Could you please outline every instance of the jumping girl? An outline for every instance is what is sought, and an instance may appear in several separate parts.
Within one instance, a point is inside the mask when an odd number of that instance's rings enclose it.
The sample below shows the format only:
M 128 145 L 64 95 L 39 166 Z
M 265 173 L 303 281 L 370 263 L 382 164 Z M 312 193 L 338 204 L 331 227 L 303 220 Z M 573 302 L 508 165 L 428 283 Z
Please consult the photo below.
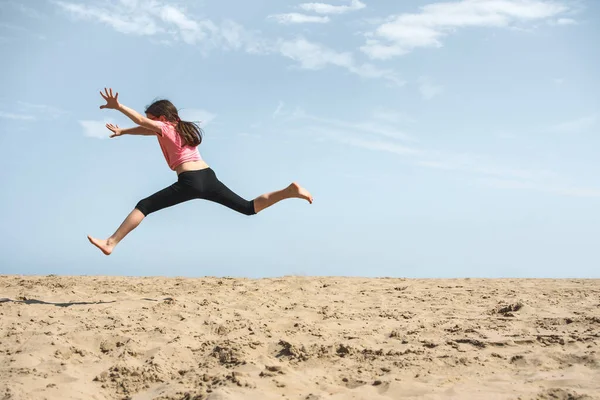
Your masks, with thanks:
M 112 109 L 120 111 L 139 126 L 122 130 L 117 125 L 107 124 L 106 126 L 112 133 L 110 139 L 126 134 L 156 136 L 168 166 L 178 174 L 177 182 L 138 202 L 133 210 L 122 223 L 114 234 L 107 239 L 97 239 L 88 235 L 88 240 L 97 247 L 106 255 L 110 255 L 118 243 L 129 233 L 138 226 L 145 217 L 154 212 L 193 199 L 203 199 L 219 203 L 245 215 L 254 215 L 280 201 L 289 198 L 298 198 L 306 200 L 312 204 L 313 199 L 310 193 L 295 182 L 284 189 L 262 195 L 250 201 L 244 199 L 233 192 L 217 179 L 215 172 L 204 162 L 197 148 L 202 140 L 202 130 L 194 123 L 181 120 L 174 105 L 169 100 L 158 100 L 145 109 L 146 117 L 118 102 L 118 92 L 113 97 L 113 91 L 105 89 L 105 93 L 99 92 L 106 102 L 100 109 Z

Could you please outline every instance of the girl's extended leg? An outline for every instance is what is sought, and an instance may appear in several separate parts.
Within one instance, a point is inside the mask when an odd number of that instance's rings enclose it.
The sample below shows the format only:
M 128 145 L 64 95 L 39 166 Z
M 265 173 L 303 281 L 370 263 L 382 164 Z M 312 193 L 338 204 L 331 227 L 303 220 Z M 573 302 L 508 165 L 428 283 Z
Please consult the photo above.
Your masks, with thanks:
M 213 170 L 207 168 L 198 186 L 202 188 L 201 198 L 219 203 L 227 207 L 246 215 L 254 215 L 280 201 L 289 198 L 300 198 L 312 203 L 313 199 L 310 193 L 295 182 L 282 190 L 266 193 L 252 200 L 248 201 L 235 193 L 219 180 Z
M 203 175 L 198 175 L 198 186 L 201 187 L 201 198 L 221 204 L 245 215 L 252 215 L 256 214 L 278 202 L 285 199 L 298 198 L 306 200 L 310 203 L 314 200 L 309 192 L 295 182 L 284 189 L 264 194 L 252 200 L 247 200 L 235 193 L 219 180 L 213 169 L 206 169 Z
M 305 189 L 295 182 L 284 189 L 277 191 L 264 194 L 254 199 L 254 208 L 256 213 L 257 213 L 269 207 L 282 200 L 290 198 L 300 198 L 306 200 L 312 204 L 313 200 L 312 195 Z
M 107 239 L 97 239 L 88 235 L 88 240 L 102 251 L 106 255 L 110 255 L 117 244 L 129 233 L 138 226 L 145 217 L 141 211 L 135 208 L 122 223 L 114 234 Z
M 102 251 L 106 255 L 110 255 L 118 243 L 128 234 L 139 225 L 144 218 L 150 214 L 159 210 L 196 198 L 196 194 L 187 186 L 183 184 L 179 181 L 138 202 L 136 206 L 122 223 L 114 234 L 107 239 L 100 239 L 94 238 L 88 235 L 88 240 Z

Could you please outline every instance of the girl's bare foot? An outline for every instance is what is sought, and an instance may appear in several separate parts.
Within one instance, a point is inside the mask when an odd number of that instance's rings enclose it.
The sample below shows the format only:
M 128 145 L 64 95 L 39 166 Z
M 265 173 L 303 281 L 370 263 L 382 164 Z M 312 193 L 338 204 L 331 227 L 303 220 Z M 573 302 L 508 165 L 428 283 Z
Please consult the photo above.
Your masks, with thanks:
M 293 193 L 293 197 L 299 198 L 307 200 L 311 205 L 313 201 L 313 198 L 309 191 L 302 187 L 298 184 L 298 183 L 294 182 L 287 188 Z
M 110 255 L 112 252 L 114 248 L 114 244 L 110 244 L 109 245 L 108 240 L 94 238 L 88 235 L 88 239 L 91 243 L 97 247 L 106 255 Z

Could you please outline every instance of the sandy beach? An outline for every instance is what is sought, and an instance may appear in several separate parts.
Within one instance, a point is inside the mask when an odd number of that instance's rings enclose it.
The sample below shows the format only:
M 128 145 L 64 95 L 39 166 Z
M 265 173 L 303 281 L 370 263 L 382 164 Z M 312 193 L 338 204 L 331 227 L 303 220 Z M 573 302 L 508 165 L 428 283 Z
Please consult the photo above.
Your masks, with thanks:
M 213 399 L 300 399 L 305 400 L 352 399 L 600 399 L 600 280 L 566 279 L 434 279 L 285 277 L 269 279 L 125 277 L 0 276 L 0 399 Z

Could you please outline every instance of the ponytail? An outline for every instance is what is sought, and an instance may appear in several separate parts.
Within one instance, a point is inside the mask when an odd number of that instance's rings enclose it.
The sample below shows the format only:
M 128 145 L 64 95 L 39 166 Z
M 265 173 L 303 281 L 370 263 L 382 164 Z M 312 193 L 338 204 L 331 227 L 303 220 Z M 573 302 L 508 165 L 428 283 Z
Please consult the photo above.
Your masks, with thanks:
M 184 121 L 178 118 L 177 117 L 177 122 L 176 129 L 179 134 L 187 146 L 194 147 L 199 145 L 202 141 L 202 136 L 203 132 L 201 128 L 197 124 L 193 122 Z

